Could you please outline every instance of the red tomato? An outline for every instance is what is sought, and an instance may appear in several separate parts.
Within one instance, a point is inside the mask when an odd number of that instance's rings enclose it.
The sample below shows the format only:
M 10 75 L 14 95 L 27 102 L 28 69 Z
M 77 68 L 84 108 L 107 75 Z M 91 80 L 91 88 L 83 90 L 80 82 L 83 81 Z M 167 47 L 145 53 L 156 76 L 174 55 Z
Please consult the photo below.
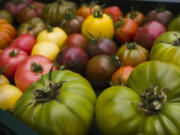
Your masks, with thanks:
M 81 48 L 84 49 L 86 48 L 88 42 L 87 38 L 83 36 L 84 35 L 77 33 L 76 33 L 69 35 L 69 36 L 66 41 L 65 44 L 66 47 L 72 46 L 76 46 Z
M 29 85 L 30 85 L 34 82 L 35 82 L 40 79 L 41 75 L 48 73 L 53 65 L 53 63 L 47 58 L 43 56 L 37 55 L 33 55 L 35 56 L 30 56 L 25 59 L 18 67 L 15 74 L 15 82 L 16 86 L 20 88 L 23 91 L 25 91 Z M 56 68 L 52 69 L 55 70 L 56 70 Z
M 22 63 L 22 62 L 28 55 L 27 53 L 22 50 L 21 50 L 17 48 L 5 48 L 7 49 L 3 50 L 4 51 L 0 53 L 0 64 L 3 69 L 4 67 L 8 66 L 4 72 L 2 73 L 11 80 L 14 78 L 14 75 L 17 68 L 20 63 Z
M 113 75 L 111 80 L 114 85 L 117 85 L 126 84 L 127 81 L 131 73 L 134 68 L 131 66 L 124 66 L 120 68 L 119 68 Z
M 120 19 L 120 21 L 116 23 L 116 27 L 115 34 L 116 37 L 120 43 L 131 42 L 134 38 L 135 35 L 138 30 L 138 24 L 133 20 L 129 18 L 123 18 L 125 19 Z
M 121 10 L 118 6 L 109 6 L 111 7 L 107 7 L 104 12 L 105 13 L 112 16 L 112 18 L 114 22 L 118 22 L 120 20 L 120 16 L 123 17 L 124 16 Z
M 21 49 L 29 54 L 30 54 L 33 47 L 36 43 L 36 40 L 34 36 L 30 34 L 23 34 L 21 35 L 12 43 L 12 47 L 20 48 Z

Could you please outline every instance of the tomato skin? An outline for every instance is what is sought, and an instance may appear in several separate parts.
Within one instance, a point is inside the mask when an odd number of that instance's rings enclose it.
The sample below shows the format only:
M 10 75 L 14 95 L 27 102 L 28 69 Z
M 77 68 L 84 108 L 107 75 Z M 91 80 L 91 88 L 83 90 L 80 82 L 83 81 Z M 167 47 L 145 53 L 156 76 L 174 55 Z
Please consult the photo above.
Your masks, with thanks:
M 114 22 L 118 22 L 120 19 L 120 17 L 124 17 L 124 16 L 121 10 L 118 6 L 109 6 L 111 7 L 107 7 L 104 11 L 104 13 L 105 13 L 112 16 L 112 18 Z
M 40 42 L 36 44 L 35 45 L 32 50 L 31 55 L 41 55 L 46 57 L 50 60 L 53 61 L 56 57 L 56 56 L 58 53 L 60 49 L 58 47 L 55 43 L 48 41 L 43 41 L 41 42 Z
M 180 33 L 180 16 L 177 17 L 170 22 L 168 26 L 168 31 L 179 31 Z
M 124 22 L 122 22 L 123 24 L 121 26 L 116 28 L 115 31 L 115 36 L 117 40 L 121 43 L 130 42 L 133 40 L 135 35 L 138 30 L 138 26 L 136 22 L 133 20 L 128 18 L 124 18 L 122 21 Z
M 8 79 L 3 75 L 0 75 L 0 85 L 7 84 L 9 84 L 10 83 Z
M 4 85 L 0 85 L 0 108 L 6 111 L 7 110 L 13 111 L 16 101 L 21 97 L 23 93 L 22 92 L 20 89 L 12 85 L 8 84 L 2 84 Z
M 135 67 L 129 66 L 122 66 L 124 67 L 120 67 L 113 75 L 111 79 L 111 80 L 113 84 L 113 85 L 117 85 L 126 84 L 129 77 L 134 68 Z
M 114 25 L 112 19 L 108 15 L 104 13 L 100 13 L 100 11 L 98 11 L 95 13 L 94 11 L 93 15 L 88 16 L 83 23 L 81 30 L 81 33 L 88 38 L 90 38 L 89 33 L 90 33 L 95 37 L 93 38 L 97 38 L 99 37 L 112 39 L 114 35 Z M 102 15 L 101 17 L 97 17 L 96 14 L 98 12 Z
M 37 38 L 37 42 L 46 41 L 50 41 L 56 43 L 59 48 L 61 48 L 66 40 L 67 39 L 67 35 L 64 31 L 63 29 L 56 27 L 52 28 L 50 28 L 50 31 L 46 30 L 43 31 L 39 33 L 38 37 Z
M 119 59 L 122 63 L 123 65 L 127 65 L 135 67 L 135 66 L 148 60 L 148 51 L 143 47 L 135 43 L 127 43 L 123 45 L 119 48 L 119 49 L 116 54 L 119 58 Z M 135 45 L 134 49 L 132 46 L 132 48 L 127 45 L 129 44 L 133 44 Z
M 180 68 L 177 66 L 172 64 L 156 61 L 150 61 L 139 65 L 133 70 L 129 78 L 127 83 L 129 87 L 117 86 L 111 87 L 103 91 L 101 95 L 98 98 L 95 109 L 96 113 L 96 118 L 98 126 L 100 130 L 103 135 L 135 135 L 139 134 L 148 135 L 179 135 L 180 133 L 179 129 L 169 126 L 173 125 L 180 126 L 180 120 L 176 118 L 180 113 L 179 111 L 180 107 L 179 93 L 180 93 L 179 89 L 177 89 L 180 85 L 179 86 L 180 77 L 179 79 L 180 73 Z M 161 103 L 159 103 L 163 105 L 156 113 L 156 111 L 152 114 L 147 114 L 147 112 L 142 110 L 139 105 L 143 104 L 143 99 L 141 95 L 152 85 L 154 87 L 158 85 L 159 83 L 161 88 L 169 88 L 165 93 L 168 99 Z M 160 92 L 160 90 L 157 91 Z
M 11 47 L 15 48 L 13 47 L 18 48 L 19 48 L 26 52 L 26 53 L 30 54 L 32 49 L 36 42 L 36 40 L 34 36 L 30 34 L 24 34 L 20 35 L 16 40 L 15 39 L 11 46 Z
M 92 87 L 88 81 L 80 75 L 76 73 L 72 72 L 68 70 L 60 70 L 52 73 L 51 80 L 49 80 L 49 74 L 42 76 L 41 79 L 36 82 L 30 87 L 27 90 L 24 94 L 18 101 L 15 108 L 13 113 L 15 117 L 23 122 L 32 128 L 36 131 L 41 135 L 87 135 L 92 123 L 93 118 L 94 114 L 94 108 L 96 101 L 96 96 L 94 92 Z M 38 102 L 37 103 L 33 102 L 35 97 L 32 91 L 37 90 L 44 91 L 49 82 L 60 84 L 62 82 L 64 82 L 61 88 L 59 88 L 56 94 L 55 100 L 50 100 L 44 103 Z M 28 106 L 32 102 L 33 104 Z M 39 107 L 43 107 L 40 109 Z M 34 117 L 34 119 L 30 118 Z M 43 117 L 43 122 L 42 120 Z
M 49 59 L 43 56 L 37 55 L 33 55 L 35 56 L 28 56 L 18 67 L 15 73 L 15 82 L 16 86 L 20 88 L 24 93 L 25 91 L 29 85 L 30 85 L 34 82 L 38 80 L 41 76 L 42 75 L 48 73 L 51 68 L 53 64 Z M 42 66 L 42 72 L 40 71 L 36 71 L 36 72 L 32 70 L 32 64 L 35 63 Z M 56 70 L 56 68 L 53 69 Z
M 129 12 L 126 16 L 126 18 L 130 18 L 133 19 L 140 27 L 142 25 L 145 19 L 145 17 L 143 13 L 139 11 L 135 11 L 137 10 L 134 11 L 133 9 L 133 11 Z
M 4 72 L 2 73 L 11 80 L 13 80 L 14 76 L 15 73 L 17 68 L 26 58 L 28 56 L 26 52 L 23 51 L 18 49 L 19 48 L 6 48 L 6 50 L 5 48 L 1 54 L 0 52 L 0 63 L 2 67 L 3 68 L 8 65 L 8 66 Z M 11 53 L 14 51 L 16 53 L 14 57 L 13 54 L 11 57 Z
M 70 35 L 69 36 L 66 40 L 65 43 L 65 45 L 63 46 L 67 47 L 72 46 L 76 46 L 81 48 L 84 49 L 86 48 L 88 41 L 88 39 L 86 37 L 79 33 L 74 33 Z
M 94 86 L 99 88 L 103 88 L 107 86 L 108 86 L 109 81 L 110 81 L 113 74 L 116 70 L 116 66 L 112 63 L 110 56 L 104 55 L 98 55 L 90 59 L 86 68 L 86 74 L 87 78 Z

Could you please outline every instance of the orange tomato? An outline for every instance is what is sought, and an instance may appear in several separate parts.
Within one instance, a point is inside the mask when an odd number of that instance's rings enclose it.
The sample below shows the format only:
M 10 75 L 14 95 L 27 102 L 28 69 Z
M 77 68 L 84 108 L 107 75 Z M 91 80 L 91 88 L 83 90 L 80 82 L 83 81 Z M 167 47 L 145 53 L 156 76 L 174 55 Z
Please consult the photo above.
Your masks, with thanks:
M 134 68 L 131 66 L 124 66 L 120 68 L 119 68 L 113 75 L 111 80 L 114 86 L 115 85 L 119 85 L 126 84 L 127 81 L 131 73 Z

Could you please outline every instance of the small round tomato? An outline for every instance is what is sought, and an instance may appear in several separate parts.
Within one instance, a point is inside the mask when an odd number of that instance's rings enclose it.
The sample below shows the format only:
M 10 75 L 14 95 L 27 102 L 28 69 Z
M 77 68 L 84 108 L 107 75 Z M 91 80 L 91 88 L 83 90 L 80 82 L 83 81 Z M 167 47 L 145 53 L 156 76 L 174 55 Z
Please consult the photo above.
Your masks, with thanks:
M 26 52 L 22 51 L 21 49 L 15 48 L 7 48 L 1 53 L 0 54 L 0 64 L 2 68 L 5 68 L 6 66 L 8 67 L 4 70 L 3 74 L 11 80 L 15 77 L 14 76 L 16 69 L 21 62 L 25 60 L 27 56 L 28 56 Z
M 115 27 L 116 27 L 115 31 L 115 35 L 117 39 L 120 43 L 131 42 L 134 38 L 135 35 L 138 30 L 138 26 L 136 22 L 133 20 L 129 18 L 125 18 L 123 19 L 121 18 L 119 22 L 115 23 Z
M 145 17 L 143 13 L 139 11 L 135 10 L 133 10 L 127 14 L 126 17 L 129 18 L 133 19 L 140 27 L 142 25 L 145 19 Z
M 57 44 L 59 48 L 61 48 L 66 40 L 68 36 L 67 35 L 62 29 L 57 27 L 53 28 L 52 27 L 48 25 L 48 26 L 47 30 L 42 31 L 38 36 L 37 38 L 37 42 L 45 41 L 49 41 L 53 42 Z
M 32 49 L 36 42 L 36 40 L 34 36 L 30 34 L 23 34 L 21 35 L 13 42 L 11 47 L 14 47 L 19 48 L 26 52 L 26 53 L 30 54 Z
M 87 18 L 89 16 L 93 13 L 95 9 L 99 9 L 100 11 L 101 7 L 100 6 L 92 2 L 93 3 L 91 3 L 88 5 L 83 5 L 77 10 L 76 14 L 83 17 L 83 18 Z
M 132 43 L 126 43 L 119 48 L 119 50 L 118 50 L 116 55 L 118 56 L 120 61 L 121 61 L 123 65 L 135 66 L 143 62 L 147 61 L 148 57 L 148 51 L 146 49 L 139 45 L 134 42 Z
M 38 43 L 33 47 L 31 54 L 32 55 L 41 55 L 46 57 L 52 61 L 55 59 L 57 54 L 58 54 L 59 50 L 58 46 L 54 43 L 52 42 L 47 41 L 43 41 Z
M 2 84 L 4 85 L 0 85 L 0 108 L 4 110 L 11 110 L 11 112 L 14 108 L 16 102 L 21 96 L 23 94 L 21 90 L 18 88 L 12 85 L 8 84 Z
M 105 13 L 111 16 L 114 22 L 118 22 L 118 21 L 121 19 L 119 18 L 124 16 L 121 10 L 118 6 L 109 6 L 111 7 L 107 7 L 104 12 Z
M 122 66 L 124 67 L 120 67 L 113 75 L 111 79 L 111 80 L 114 86 L 115 85 L 119 85 L 126 84 L 129 77 L 131 73 L 134 68 L 131 66 Z
M 15 74 L 15 83 L 17 87 L 18 87 L 24 92 L 27 88 L 30 85 L 34 82 L 38 80 L 44 74 L 48 73 L 53 65 L 53 63 L 47 58 L 43 56 L 39 55 L 33 55 L 35 56 L 30 56 L 25 59 L 18 67 Z M 56 68 L 52 69 L 55 70 L 56 70 Z
M 65 45 L 65 47 L 74 46 L 81 47 L 79 48 L 85 49 L 87 45 L 88 41 L 88 39 L 86 37 L 79 33 L 75 33 L 70 35 L 69 36 L 66 40 Z
M 87 78 L 94 86 L 99 88 L 103 88 L 107 86 L 108 86 L 108 85 L 110 81 L 112 76 L 119 66 L 118 63 L 114 63 L 117 62 L 119 62 L 119 60 L 117 60 L 113 57 L 112 57 L 105 55 L 98 55 L 89 60 L 86 70 L 86 74 Z

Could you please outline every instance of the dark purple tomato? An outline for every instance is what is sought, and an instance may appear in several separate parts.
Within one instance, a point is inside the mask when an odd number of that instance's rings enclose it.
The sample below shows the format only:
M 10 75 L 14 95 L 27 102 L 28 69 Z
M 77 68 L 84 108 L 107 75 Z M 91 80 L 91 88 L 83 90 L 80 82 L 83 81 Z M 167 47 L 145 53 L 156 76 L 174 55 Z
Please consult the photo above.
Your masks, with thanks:
M 114 41 L 110 39 L 106 38 L 101 38 L 99 39 L 90 41 L 88 45 L 87 46 L 86 50 L 89 56 L 92 57 L 103 54 L 108 55 L 114 55 L 116 53 L 117 49 L 117 47 Z
M 119 66 L 116 63 L 115 65 L 116 60 L 115 62 L 115 56 L 114 58 L 106 55 L 98 55 L 89 60 L 86 70 L 86 74 L 87 78 L 92 84 L 92 85 L 96 87 L 101 88 L 107 87 L 110 81 L 112 76 L 116 70 L 117 70 Z M 118 59 L 117 62 L 119 61 Z
M 153 10 L 148 13 L 145 20 L 147 22 L 154 21 L 158 21 L 165 25 L 167 27 L 170 22 L 174 19 L 174 15 L 171 11 L 163 9 L 164 8 L 158 8 L 160 9 Z
M 61 66 L 65 66 L 66 68 L 71 70 L 75 72 L 77 72 L 83 74 L 85 72 L 86 66 L 88 62 L 89 59 L 87 54 L 82 48 L 74 46 L 69 46 L 71 47 L 66 47 L 61 50 L 58 54 L 56 60 L 57 64 Z
M 81 48 L 84 49 L 86 48 L 88 41 L 88 39 L 86 37 L 79 33 L 74 33 L 70 35 L 69 36 L 66 40 L 65 45 L 65 47 L 72 46 L 76 46 Z

